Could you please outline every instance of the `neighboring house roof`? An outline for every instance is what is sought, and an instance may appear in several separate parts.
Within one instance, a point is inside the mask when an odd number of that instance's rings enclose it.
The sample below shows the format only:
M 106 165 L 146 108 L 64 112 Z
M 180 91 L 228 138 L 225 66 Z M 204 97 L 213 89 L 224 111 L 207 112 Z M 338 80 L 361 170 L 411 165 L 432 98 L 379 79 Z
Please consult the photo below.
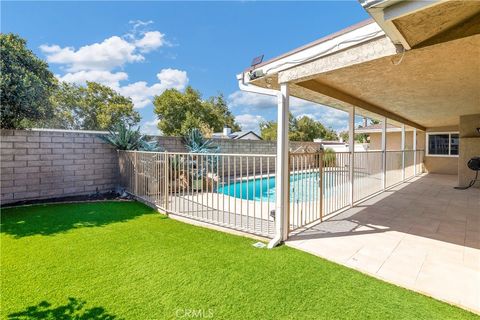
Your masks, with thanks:
M 262 139 L 259 135 L 252 131 L 240 131 L 238 132 L 233 132 L 228 135 L 226 135 L 222 132 L 213 133 L 212 136 L 214 138 L 231 139 L 235 140 L 237 139 L 241 139 L 247 135 L 249 134 L 253 134 L 255 136 L 260 140 L 262 140 Z
M 324 145 L 344 145 L 348 144 L 346 142 L 338 141 L 324 140 L 318 139 L 314 139 L 314 142 L 323 144 Z
M 381 133 L 382 131 L 382 124 L 372 124 L 366 127 L 357 128 L 355 129 L 355 133 Z M 401 132 L 401 128 L 399 127 L 394 126 L 390 124 L 387 124 L 387 132 Z M 413 130 L 413 129 L 409 127 L 405 129 L 407 130 L 405 131 L 409 131 Z

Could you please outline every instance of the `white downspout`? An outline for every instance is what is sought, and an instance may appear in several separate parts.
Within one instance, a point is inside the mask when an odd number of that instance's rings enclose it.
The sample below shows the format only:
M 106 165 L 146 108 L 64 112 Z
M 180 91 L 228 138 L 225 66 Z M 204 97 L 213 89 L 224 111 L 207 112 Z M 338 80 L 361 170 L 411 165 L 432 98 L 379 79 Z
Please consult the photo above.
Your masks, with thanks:
M 280 92 L 278 96 L 278 108 L 277 137 L 277 149 L 276 184 L 275 231 L 275 238 L 270 241 L 267 248 L 273 248 L 288 238 L 288 227 L 289 197 L 289 173 L 290 169 L 288 165 L 289 157 L 289 141 L 288 137 L 289 125 L 289 90 L 287 82 L 280 84 Z
M 284 160 L 284 155 L 286 151 L 286 160 L 288 163 L 288 140 L 282 142 L 282 140 L 288 139 L 288 88 L 284 83 L 282 86 L 283 90 L 279 91 L 271 89 L 267 89 L 249 85 L 245 83 L 245 73 L 237 75 L 238 85 L 240 90 L 264 95 L 275 96 L 278 98 L 278 110 L 277 143 L 277 170 L 283 170 Z M 286 224 L 284 210 L 288 209 L 283 205 L 289 205 L 288 200 L 285 201 L 285 195 L 281 192 L 290 192 L 281 186 L 286 183 L 281 171 L 277 172 L 277 173 L 277 188 L 275 218 L 275 236 L 268 244 L 269 249 L 276 247 L 283 241 L 285 240 L 285 235 L 288 231 Z M 289 173 L 287 167 L 287 180 Z M 282 112 L 286 110 L 286 115 Z M 279 175 L 283 177 L 278 178 Z

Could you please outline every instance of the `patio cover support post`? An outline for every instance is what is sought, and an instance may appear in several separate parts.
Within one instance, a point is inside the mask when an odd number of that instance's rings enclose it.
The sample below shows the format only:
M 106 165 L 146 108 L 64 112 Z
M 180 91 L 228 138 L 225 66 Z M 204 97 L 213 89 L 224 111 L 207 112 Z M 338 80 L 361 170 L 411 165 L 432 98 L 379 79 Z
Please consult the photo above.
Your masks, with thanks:
M 405 124 L 402 124 L 401 129 L 401 141 L 402 159 L 402 181 L 406 180 L 405 179 L 405 162 L 406 158 L 405 151 Z
M 289 141 L 288 137 L 289 125 L 289 88 L 287 83 L 280 83 L 280 91 L 278 95 L 278 123 L 277 127 L 276 182 L 276 195 L 275 218 L 275 237 L 268 243 L 268 248 L 272 248 L 288 238 L 289 191 L 288 187 L 289 179 Z
M 354 201 L 354 159 L 355 147 L 354 145 L 355 141 L 354 136 L 355 138 L 355 107 L 352 107 L 349 111 L 349 124 L 348 122 L 349 130 L 349 148 L 350 156 L 349 154 L 350 161 L 349 168 L 350 190 L 350 205 L 352 208 Z
M 413 141 L 414 159 L 413 161 L 414 165 L 414 176 L 418 175 L 417 174 L 417 130 L 415 127 L 413 130 Z
M 387 136 L 386 138 L 387 130 L 387 119 L 385 116 L 382 123 L 382 136 L 381 140 L 382 156 L 382 178 L 383 188 L 385 191 L 386 187 L 386 174 L 387 172 L 386 167 L 387 159 L 386 146 L 386 142 Z

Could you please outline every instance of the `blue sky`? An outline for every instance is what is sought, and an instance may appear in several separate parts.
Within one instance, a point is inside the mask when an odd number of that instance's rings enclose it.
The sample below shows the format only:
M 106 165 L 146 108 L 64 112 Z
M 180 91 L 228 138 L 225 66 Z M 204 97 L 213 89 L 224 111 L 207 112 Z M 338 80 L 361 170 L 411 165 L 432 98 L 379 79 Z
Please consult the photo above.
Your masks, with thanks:
M 58 77 L 66 81 L 81 83 L 87 79 L 102 82 L 131 97 L 142 116 L 142 129 L 147 132 L 155 132 L 155 116 L 153 112 L 152 96 L 172 87 L 182 90 L 187 84 L 199 89 L 205 98 L 222 92 L 227 98 L 231 110 L 245 129 L 258 129 L 258 121 L 276 119 L 275 100 L 264 96 L 254 96 L 239 92 L 235 76 L 249 65 L 253 57 L 263 54 L 268 59 L 368 18 L 357 1 L 285 2 L 60 2 L 3 2 L 1 10 L 1 31 L 17 33 L 28 41 L 28 46 L 40 57 L 48 61 L 51 69 Z M 339 131 L 347 126 L 347 115 L 342 112 L 296 100 L 291 106 L 295 115 L 307 114 Z

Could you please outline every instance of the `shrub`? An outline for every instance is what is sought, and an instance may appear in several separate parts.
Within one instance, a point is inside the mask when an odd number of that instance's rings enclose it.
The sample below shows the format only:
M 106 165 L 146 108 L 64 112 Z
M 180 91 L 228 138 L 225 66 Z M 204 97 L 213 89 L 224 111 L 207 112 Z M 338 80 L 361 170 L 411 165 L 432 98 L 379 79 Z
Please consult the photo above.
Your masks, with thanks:
M 219 151 L 219 147 L 214 145 L 213 140 L 204 138 L 204 137 L 199 129 L 195 128 L 189 131 L 184 137 L 184 143 L 187 150 L 191 153 L 215 153 Z
M 146 136 L 141 134 L 139 128 L 133 130 L 125 125 L 124 123 L 119 123 L 112 129 L 111 129 L 107 135 L 99 135 L 99 138 L 115 147 L 118 150 L 128 150 L 151 151 L 165 151 L 158 145 L 157 141 L 149 141 Z
M 326 167 L 334 167 L 336 164 L 336 155 L 334 150 L 330 148 L 326 148 L 324 151 L 323 162 L 323 166 Z

